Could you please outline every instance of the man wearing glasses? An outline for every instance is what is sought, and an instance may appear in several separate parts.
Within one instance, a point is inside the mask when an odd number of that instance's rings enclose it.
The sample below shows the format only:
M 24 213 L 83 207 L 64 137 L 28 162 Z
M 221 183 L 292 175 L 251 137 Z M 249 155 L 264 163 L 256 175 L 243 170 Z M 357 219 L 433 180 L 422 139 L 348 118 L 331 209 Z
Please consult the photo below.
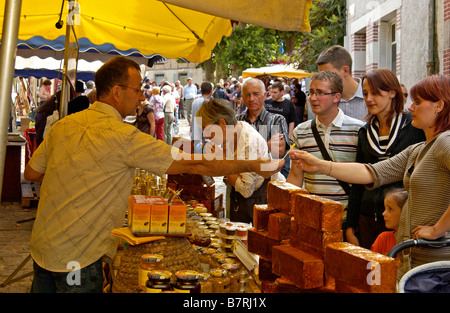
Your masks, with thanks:
M 126 116 L 135 114 L 136 108 L 146 98 L 141 90 L 141 78 L 139 64 L 120 55 L 108 61 L 96 72 L 95 79 L 98 100 L 87 109 L 65 117 L 53 125 L 49 132 L 26 166 L 24 176 L 28 181 L 42 181 L 39 205 L 31 237 L 31 253 L 34 263 L 34 276 L 31 292 L 101 292 L 103 281 L 102 261 L 111 262 L 117 250 L 117 239 L 110 234 L 112 229 L 122 227 L 136 167 L 161 176 L 167 174 L 193 173 L 212 176 L 221 176 L 245 172 L 257 172 L 264 177 L 269 177 L 281 169 L 284 161 L 255 160 L 251 161 L 194 159 L 191 155 L 165 143 L 122 121 Z
M 320 142 L 317 141 L 313 130 L 315 128 L 325 149 L 332 160 L 338 162 L 350 162 L 355 161 L 357 148 L 358 134 L 359 128 L 365 124 L 362 121 L 345 115 L 342 110 L 338 108 L 343 90 L 343 85 L 341 77 L 335 72 L 327 71 L 317 73 L 313 76 L 310 85 L 310 89 L 307 93 L 312 111 L 316 117 L 298 125 L 294 130 L 290 141 L 295 144 L 294 149 L 303 150 L 309 152 L 319 158 L 326 159 L 322 154 L 319 146 Z M 319 173 L 306 173 L 294 162 L 292 162 L 287 181 L 300 187 L 304 186 L 310 193 L 343 203 L 346 208 L 348 199 L 348 194 L 336 179 Z

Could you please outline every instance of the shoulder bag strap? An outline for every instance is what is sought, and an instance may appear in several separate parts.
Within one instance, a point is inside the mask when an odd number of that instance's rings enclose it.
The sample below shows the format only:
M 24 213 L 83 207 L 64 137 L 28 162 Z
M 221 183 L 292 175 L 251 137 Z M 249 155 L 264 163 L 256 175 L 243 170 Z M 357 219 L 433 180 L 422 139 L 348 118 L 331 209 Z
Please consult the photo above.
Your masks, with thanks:
M 320 136 L 316 127 L 315 118 L 313 118 L 311 122 L 311 126 L 313 134 L 320 150 L 322 155 L 325 160 L 333 161 L 328 153 Z M 349 192 L 350 194 L 350 185 L 347 183 L 340 180 L 337 180 L 340 185 L 348 196 Z

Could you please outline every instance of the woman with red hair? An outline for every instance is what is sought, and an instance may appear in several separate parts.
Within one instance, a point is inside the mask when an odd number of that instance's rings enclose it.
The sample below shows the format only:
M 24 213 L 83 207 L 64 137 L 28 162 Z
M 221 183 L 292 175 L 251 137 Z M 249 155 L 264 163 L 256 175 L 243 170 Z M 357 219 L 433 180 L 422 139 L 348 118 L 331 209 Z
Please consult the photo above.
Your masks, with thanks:
M 290 151 L 289 153 L 297 166 L 302 166 L 305 171 L 312 172 L 320 172 L 347 182 L 366 185 L 366 188 L 371 189 L 402 180 L 409 197 L 402 211 L 396 239 L 397 243 L 413 238 L 435 239 L 444 236 L 450 229 L 450 81 L 450 77 L 442 75 L 434 75 L 425 78 L 414 85 L 410 91 L 413 102 L 409 109 L 412 116 L 412 126 L 424 130 L 426 141 L 410 146 L 400 153 L 390 158 L 375 164 L 351 163 L 337 163 L 321 160 L 303 151 Z M 403 257 L 400 258 L 402 265 L 398 273 L 398 280 L 411 267 L 431 262 L 450 259 L 450 247 L 438 249 L 421 247 L 403 251 Z

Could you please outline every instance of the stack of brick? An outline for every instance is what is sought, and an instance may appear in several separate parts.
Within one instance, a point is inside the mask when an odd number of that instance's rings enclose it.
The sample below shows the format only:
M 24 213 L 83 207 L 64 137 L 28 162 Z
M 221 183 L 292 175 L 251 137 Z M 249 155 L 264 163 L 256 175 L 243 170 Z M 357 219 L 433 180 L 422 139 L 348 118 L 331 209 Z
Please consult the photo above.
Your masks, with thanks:
M 261 282 L 261 291 L 269 293 L 297 292 L 391 292 L 393 285 L 395 290 L 395 263 L 393 259 L 350 244 L 342 242 L 343 238 L 341 227 L 344 207 L 341 203 L 317 196 L 309 194 L 306 190 L 285 182 L 272 181 L 268 184 L 267 195 L 268 205 L 254 205 L 254 229 L 248 232 L 248 251 L 260 255 L 259 278 Z M 383 273 L 381 282 L 374 279 L 374 284 L 370 286 L 362 286 L 367 283 L 366 275 L 376 272 L 373 268 L 367 269 L 367 263 L 382 265 L 378 268 Z
M 332 276 L 335 281 L 335 291 L 341 293 L 391 293 L 396 292 L 396 286 L 397 264 L 395 259 L 383 255 L 346 242 L 331 243 L 326 247 L 325 254 L 325 270 L 328 275 Z

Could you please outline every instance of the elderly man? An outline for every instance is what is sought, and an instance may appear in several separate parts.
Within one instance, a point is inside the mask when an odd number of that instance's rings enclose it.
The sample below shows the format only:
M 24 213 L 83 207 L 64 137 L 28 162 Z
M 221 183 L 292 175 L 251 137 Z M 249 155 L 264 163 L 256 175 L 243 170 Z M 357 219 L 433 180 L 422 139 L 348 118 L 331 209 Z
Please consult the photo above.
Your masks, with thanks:
M 43 142 L 35 152 L 26 167 L 24 174 L 25 179 L 32 181 L 42 181 L 39 205 L 31 237 L 31 254 L 34 261 L 34 277 L 31 292 L 101 292 L 103 279 L 102 270 L 102 261 L 113 261 L 117 248 L 117 241 L 111 234 L 111 230 L 122 226 L 134 175 L 135 169 L 140 168 L 158 175 L 185 173 L 219 176 L 242 172 L 257 172 L 268 178 L 281 167 L 282 163 L 266 160 L 243 161 L 237 160 L 214 160 L 198 159 L 144 133 L 133 126 L 123 123 L 125 116 L 134 114 L 138 104 L 145 99 L 141 86 L 140 68 L 137 63 L 119 55 L 105 63 L 96 73 L 97 101 L 87 109 L 65 117 L 53 125 Z M 74 267 L 80 271 L 73 272 Z
M 172 89 L 170 85 L 166 85 L 162 87 L 162 94 L 164 113 L 164 142 L 170 145 L 172 144 L 172 134 L 176 102 L 175 98 L 172 94 Z
M 254 78 L 250 78 L 244 82 L 242 89 L 242 98 L 247 108 L 246 112 L 238 116 L 237 119 L 245 121 L 254 126 L 267 141 L 271 155 L 275 158 L 282 158 L 289 147 L 288 127 L 285 119 L 282 115 L 268 112 L 264 107 L 264 103 L 266 96 L 265 85 L 261 80 Z M 283 168 L 281 172 L 286 178 L 289 173 L 289 168 Z

